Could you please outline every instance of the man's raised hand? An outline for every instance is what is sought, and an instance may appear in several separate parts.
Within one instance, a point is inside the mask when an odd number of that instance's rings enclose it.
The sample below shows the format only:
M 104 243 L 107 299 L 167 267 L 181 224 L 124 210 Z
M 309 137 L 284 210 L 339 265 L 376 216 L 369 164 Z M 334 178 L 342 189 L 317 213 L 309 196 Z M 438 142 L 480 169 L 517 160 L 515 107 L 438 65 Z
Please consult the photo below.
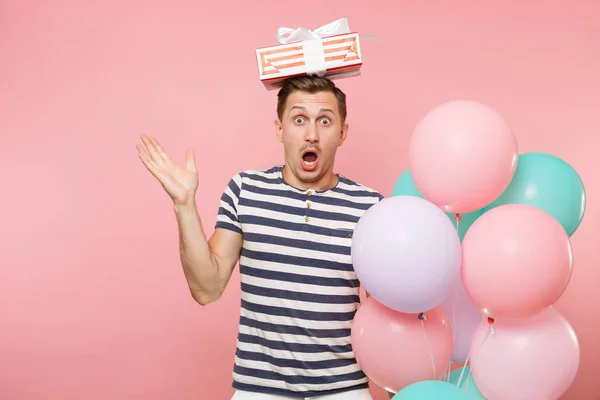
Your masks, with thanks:
M 176 205 L 189 205 L 194 203 L 194 199 L 198 184 L 198 175 L 194 157 L 194 150 L 190 147 L 186 152 L 186 163 L 185 168 L 178 166 L 169 156 L 154 138 L 141 135 L 143 145 L 138 143 L 137 147 L 140 159 L 153 176 L 159 181 Z

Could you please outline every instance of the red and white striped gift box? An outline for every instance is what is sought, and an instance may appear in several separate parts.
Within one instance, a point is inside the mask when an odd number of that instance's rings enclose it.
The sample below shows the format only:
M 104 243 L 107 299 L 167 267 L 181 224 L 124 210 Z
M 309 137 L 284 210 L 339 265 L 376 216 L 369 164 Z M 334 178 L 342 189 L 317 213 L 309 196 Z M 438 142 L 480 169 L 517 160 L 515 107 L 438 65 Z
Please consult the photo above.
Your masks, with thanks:
M 362 60 L 358 33 L 347 33 L 327 37 L 265 47 L 256 49 L 257 60 L 260 79 L 267 89 L 275 89 L 286 78 L 304 75 L 316 75 L 323 76 L 333 79 L 359 75 L 362 64 Z

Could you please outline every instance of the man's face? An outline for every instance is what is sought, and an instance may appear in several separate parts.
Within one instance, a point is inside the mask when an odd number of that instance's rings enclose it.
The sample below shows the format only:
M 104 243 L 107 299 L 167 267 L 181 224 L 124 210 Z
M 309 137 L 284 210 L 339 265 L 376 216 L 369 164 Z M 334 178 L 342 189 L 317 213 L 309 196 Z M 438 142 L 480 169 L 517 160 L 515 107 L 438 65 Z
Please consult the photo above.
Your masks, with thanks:
M 328 173 L 333 172 L 333 168 L 336 151 L 346 138 L 348 127 L 341 119 L 337 99 L 333 93 L 327 92 L 310 93 L 297 91 L 292 93 L 288 98 L 281 120 L 275 122 L 277 135 L 284 147 L 286 165 L 297 179 L 301 182 L 310 183 L 318 182 L 323 179 L 328 179 Z

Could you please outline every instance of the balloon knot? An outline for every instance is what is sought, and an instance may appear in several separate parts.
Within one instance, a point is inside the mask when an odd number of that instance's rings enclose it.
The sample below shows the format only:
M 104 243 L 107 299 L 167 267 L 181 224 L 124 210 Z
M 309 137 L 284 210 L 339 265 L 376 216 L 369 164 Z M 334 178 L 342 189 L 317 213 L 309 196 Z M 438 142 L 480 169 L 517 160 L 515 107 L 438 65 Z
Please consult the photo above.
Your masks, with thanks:
M 426 315 L 425 317 L 424 313 L 419 313 L 418 315 L 418 319 L 424 321 L 422 320 L 426 320 Z
M 487 321 L 489 325 L 493 325 L 494 323 L 494 319 L 490 317 L 489 318 L 488 316 Z
M 460 222 L 462 219 L 461 215 L 458 213 L 456 213 L 455 216 L 455 220 L 456 222 Z

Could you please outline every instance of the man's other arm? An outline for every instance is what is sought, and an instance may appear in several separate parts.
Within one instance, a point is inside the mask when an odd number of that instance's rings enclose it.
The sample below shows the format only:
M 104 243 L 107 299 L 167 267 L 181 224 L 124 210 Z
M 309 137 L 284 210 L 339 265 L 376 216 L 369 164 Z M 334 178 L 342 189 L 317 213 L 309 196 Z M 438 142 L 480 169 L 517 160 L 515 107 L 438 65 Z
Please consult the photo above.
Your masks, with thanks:
M 178 224 L 180 259 L 192 297 L 201 305 L 207 305 L 220 299 L 231 277 L 233 270 L 239 259 L 242 246 L 242 234 L 228 229 L 216 228 L 208 241 L 203 230 L 201 221 L 195 205 L 189 206 L 175 207 L 175 212 Z

